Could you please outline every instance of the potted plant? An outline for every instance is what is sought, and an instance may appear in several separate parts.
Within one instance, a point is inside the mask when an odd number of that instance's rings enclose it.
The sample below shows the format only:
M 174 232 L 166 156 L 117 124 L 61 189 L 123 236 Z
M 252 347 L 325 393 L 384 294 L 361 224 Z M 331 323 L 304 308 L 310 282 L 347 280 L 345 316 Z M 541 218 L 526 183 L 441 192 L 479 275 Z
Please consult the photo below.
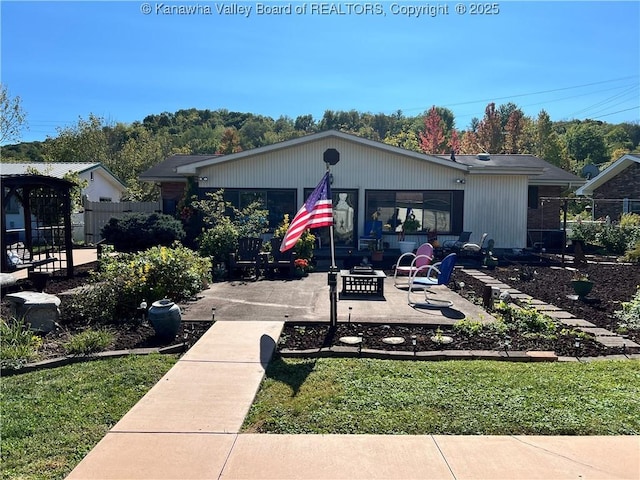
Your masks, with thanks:
M 413 233 L 417 232 L 420 227 L 420 222 L 416 219 L 414 214 L 412 214 L 407 217 L 402 225 L 402 232 L 398 243 L 400 250 L 401 254 L 411 252 L 415 249 L 416 245 L 416 241 L 409 241 L 405 240 L 405 233 Z
M 589 280 L 588 275 L 580 272 L 576 270 L 571 283 L 575 293 L 577 294 L 579 298 L 583 298 L 587 296 L 591 291 L 593 286 L 593 282 Z

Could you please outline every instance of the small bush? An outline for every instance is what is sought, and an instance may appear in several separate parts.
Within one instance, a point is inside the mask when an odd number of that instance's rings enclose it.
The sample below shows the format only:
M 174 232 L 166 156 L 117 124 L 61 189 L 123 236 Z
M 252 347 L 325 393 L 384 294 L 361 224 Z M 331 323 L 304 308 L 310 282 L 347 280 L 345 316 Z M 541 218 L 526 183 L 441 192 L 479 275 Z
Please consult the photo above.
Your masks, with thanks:
M 42 343 L 42 339 L 33 333 L 24 322 L 13 319 L 6 321 L 0 318 L 0 362 L 2 366 L 18 366 L 27 363 L 35 358 Z
M 632 249 L 628 250 L 625 254 L 623 258 L 624 261 L 629 262 L 636 263 L 640 263 L 640 241 L 638 241 Z
M 169 246 L 176 241 L 183 241 L 185 233 L 181 222 L 171 216 L 157 213 L 150 214 L 132 213 L 119 218 L 111 218 L 103 228 L 101 233 L 106 242 L 113 244 L 116 250 L 125 252 L 138 251 L 159 245 Z
M 631 301 L 622 303 L 622 309 L 614 312 L 614 316 L 620 320 L 619 329 L 621 332 L 625 332 L 629 330 L 636 330 L 640 329 L 640 286 Z
M 305 229 L 293 248 L 298 258 L 308 259 L 308 260 L 313 258 L 316 238 L 309 229 Z M 289 215 L 285 213 L 282 223 L 274 230 L 274 238 L 284 238 L 285 235 L 290 225 Z
M 65 349 L 68 354 L 77 355 L 83 355 L 103 351 L 113 344 L 115 337 L 113 333 L 105 329 L 100 329 L 96 330 L 88 330 L 72 336 L 70 340 L 65 345 Z
M 640 214 L 633 213 L 624 213 L 620 220 L 620 227 L 624 228 L 627 227 L 640 227 Z
M 632 249 L 636 242 L 640 241 L 640 227 L 634 226 L 630 226 L 606 225 L 597 236 L 597 241 L 609 252 L 615 254 L 624 254 L 628 249 Z
M 135 318 L 139 304 L 145 299 L 149 305 L 153 302 L 165 298 L 178 302 L 189 299 L 207 287 L 211 274 L 211 262 L 209 258 L 202 258 L 195 252 L 177 243 L 170 247 L 154 247 L 145 251 L 136 253 L 123 253 L 114 257 L 108 257 L 101 264 L 101 271 L 95 274 L 93 285 L 87 287 L 78 295 L 71 299 L 62 311 L 63 321 L 68 317 L 85 320 L 87 324 L 96 323 L 106 324 L 123 322 Z
M 212 257 L 215 263 L 219 263 L 228 262 L 229 255 L 237 249 L 239 235 L 237 227 L 232 223 L 228 217 L 224 217 L 214 226 L 204 231 L 198 239 L 199 249 L 200 254 L 204 256 Z
M 529 333 L 550 334 L 556 331 L 557 325 L 552 318 L 539 312 L 533 308 L 522 308 L 515 305 L 500 302 L 496 308 L 502 322 L 511 329 L 514 329 L 524 333 Z

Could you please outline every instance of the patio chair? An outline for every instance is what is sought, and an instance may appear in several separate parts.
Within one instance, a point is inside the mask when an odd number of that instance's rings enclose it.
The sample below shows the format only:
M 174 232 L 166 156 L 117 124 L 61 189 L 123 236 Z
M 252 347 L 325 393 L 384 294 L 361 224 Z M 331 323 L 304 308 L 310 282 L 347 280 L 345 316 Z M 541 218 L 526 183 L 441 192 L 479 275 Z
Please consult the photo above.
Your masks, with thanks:
M 293 249 L 286 250 L 285 252 L 280 252 L 280 248 L 282 240 L 281 238 L 271 238 L 270 240 L 271 248 L 271 253 L 267 256 L 268 260 L 264 263 L 263 268 L 270 273 L 273 273 L 277 269 L 280 274 L 286 274 L 290 277 L 294 275 L 296 254 Z
M 412 252 L 408 252 L 401 255 L 394 266 L 394 286 L 404 286 L 408 285 L 409 281 L 399 281 L 397 276 L 411 276 L 417 269 L 426 265 L 430 264 L 434 257 L 433 246 L 429 243 L 425 243 L 419 246 L 415 254 Z
M 469 242 L 470 238 L 472 232 L 468 231 L 464 231 L 460 233 L 458 240 L 448 240 L 443 242 L 442 247 L 445 251 L 453 250 L 457 252 L 464 245 Z
M 428 296 L 428 288 L 437 285 L 447 285 L 449 282 L 454 269 L 457 257 L 457 253 L 451 253 L 440 262 L 418 268 L 409 278 L 408 299 L 408 304 L 415 308 L 447 308 L 452 306 L 453 302 L 445 300 L 431 299 Z M 425 302 L 414 302 L 411 297 L 413 289 L 422 289 L 425 296 Z M 426 276 L 419 276 L 424 271 Z
M 488 236 L 488 233 L 484 233 L 481 238 L 480 242 L 477 244 L 469 242 L 464 244 L 460 249 L 460 252 L 469 255 L 481 254 L 483 251 L 484 244 Z
M 358 241 L 358 250 L 363 250 L 363 244 L 367 249 L 371 243 L 375 243 L 382 238 L 382 229 L 383 225 L 381 220 L 374 220 L 365 222 L 364 231 L 365 235 L 359 236 Z
M 243 275 L 246 271 L 253 270 L 255 273 L 255 278 L 258 279 L 261 265 L 262 238 L 241 237 L 238 242 L 238 248 L 236 252 L 230 254 L 229 261 L 229 267 L 232 274 L 240 271 Z

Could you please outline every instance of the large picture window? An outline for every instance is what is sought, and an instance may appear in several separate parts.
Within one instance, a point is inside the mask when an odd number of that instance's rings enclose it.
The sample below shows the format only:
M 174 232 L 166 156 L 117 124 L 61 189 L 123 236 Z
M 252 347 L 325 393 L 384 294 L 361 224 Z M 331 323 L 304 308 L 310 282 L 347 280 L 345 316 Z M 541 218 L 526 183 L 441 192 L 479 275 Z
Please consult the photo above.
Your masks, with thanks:
M 408 218 L 415 218 L 419 223 L 418 232 L 436 232 L 442 234 L 457 234 L 462 231 L 463 191 L 367 191 L 365 195 L 366 211 L 367 218 L 371 218 L 375 212 L 379 213 L 378 217 L 383 223 L 385 231 L 398 232 L 402 230 L 402 226 Z
M 225 189 L 224 194 L 224 198 L 237 208 L 241 209 L 246 207 L 254 201 L 259 200 L 269 212 L 268 216 L 269 228 L 271 232 L 281 223 L 285 214 L 289 214 L 291 220 L 297 211 L 296 204 L 296 189 L 290 189 L 283 190 L 269 189 Z

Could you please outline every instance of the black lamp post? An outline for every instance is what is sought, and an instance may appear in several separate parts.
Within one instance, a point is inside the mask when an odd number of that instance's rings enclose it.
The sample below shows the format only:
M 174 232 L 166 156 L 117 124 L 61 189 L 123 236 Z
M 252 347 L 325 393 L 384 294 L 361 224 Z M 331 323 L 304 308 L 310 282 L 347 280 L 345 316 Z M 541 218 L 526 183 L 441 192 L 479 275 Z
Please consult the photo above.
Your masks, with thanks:
M 333 226 L 331 224 L 330 229 L 331 265 L 328 274 L 328 284 L 330 288 L 330 325 L 332 328 L 337 326 L 337 280 L 338 270 L 335 262 Z M 323 160 L 329 173 L 330 171 L 330 167 L 337 164 L 340 160 L 340 155 L 337 149 L 331 148 L 325 151 L 323 155 Z

